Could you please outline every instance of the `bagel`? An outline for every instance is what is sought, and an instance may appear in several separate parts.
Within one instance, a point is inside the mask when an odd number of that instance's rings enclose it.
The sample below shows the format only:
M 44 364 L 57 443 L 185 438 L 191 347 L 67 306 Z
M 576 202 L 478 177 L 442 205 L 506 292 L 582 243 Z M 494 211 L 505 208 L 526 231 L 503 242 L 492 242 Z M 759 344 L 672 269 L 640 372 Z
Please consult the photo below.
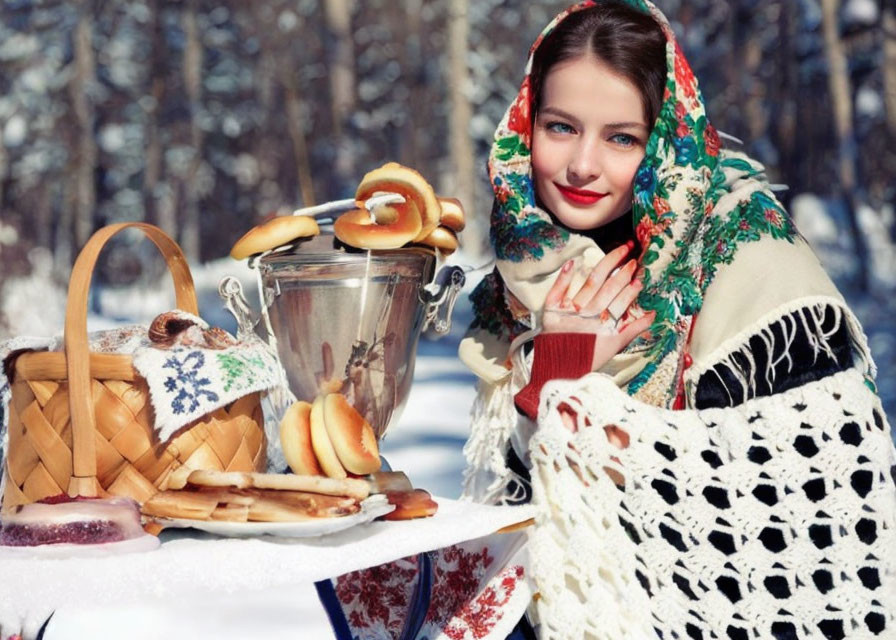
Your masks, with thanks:
M 280 440 L 283 453 L 287 463 L 293 472 L 300 475 L 323 475 L 323 471 L 320 466 L 313 450 L 311 435 L 311 404 L 303 401 L 297 401 L 289 407 L 280 422 Z
M 439 250 L 446 255 L 449 255 L 459 248 L 459 242 L 456 233 L 447 227 L 442 226 L 438 226 L 427 236 L 418 243 L 430 246 Z
M 438 503 L 433 500 L 427 491 L 420 489 L 415 489 L 408 491 L 386 492 L 387 499 L 390 504 L 395 505 L 395 510 L 381 517 L 382 520 L 405 520 L 432 516 L 438 511 Z
M 324 405 L 324 396 L 318 395 L 312 404 L 310 415 L 312 446 L 320 466 L 326 475 L 331 478 L 343 479 L 347 478 L 346 470 L 341 464 L 332 444 L 325 422 Z
M 358 208 L 347 211 L 336 219 L 333 226 L 334 233 L 341 242 L 357 248 L 368 249 L 395 249 L 413 241 L 419 234 L 422 227 L 422 221 L 417 204 L 412 200 L 401 203 L 394 203 L 377 207 L 382 220 L 394 220 L 390 223 L 379 224 L 372 216 L 370 211 L 364 208 Z
M 320 231 L 316 220 L 309 216 L 297 216 L 288 215 L 275 217 L 268 221 L 251 229 L 238 240 L 231 249 L 230 256 L 235 259 L 240 260 L 289 243 L 298 238 L 309 237 L 319 235 Z
M 407 200 L 412 201 L 416 204 L 421 217 L 422 227 L 412 241 L 419 240 L 428 235 L 439 223 L 441 215 L 441 206 L 432 187 L 418 171 L 394 162 L 389 162 L 380 167 L 369 172 L 363 177 L 357 189 L 355 196 L 356 201 L 364 202 L 378 192 L 387 192 L 400 194 Z
M 465 227 L 465 213 L 461 203 L 457 198 L 440 197 L 437 197 L 441 207 L 441 211 L 439 224 L 456 232 L 462 231 Z
M 323 410 L 327 433 L 341 465 L 351 474 L 364 475 L 378 471 L 381 465 L 375 433 L 369 423 L 348 401 L 342 393 L 331 393 L 324 398 Z

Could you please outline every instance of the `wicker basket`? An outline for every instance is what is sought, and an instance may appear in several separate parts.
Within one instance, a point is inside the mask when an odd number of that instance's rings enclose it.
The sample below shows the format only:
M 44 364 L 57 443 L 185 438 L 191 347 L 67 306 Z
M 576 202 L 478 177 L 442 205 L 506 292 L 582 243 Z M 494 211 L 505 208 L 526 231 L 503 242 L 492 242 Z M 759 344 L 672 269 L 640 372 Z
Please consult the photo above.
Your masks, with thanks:
M 88 241 L 75 263 L 70 279 L 64 334 L 64 352 L 27 352 L 16 357 L 11 378 L 12 397 L 9 409 L 9 437 L 3 510 L 61 493 L 90 496 L 117 495 L 130 496 L 142 503 L 166 485 L 169 475 L 180 467 L 223 470 L 250 471 L 263 470 L 265 463 L 265 441 L 259 393 L 252 393 L 179 429 L 167 442 L 160 443 L 154 431 L 154 416 L 146 383 L 134 369 L 131 356 L 89 352 L 87 333 L 87 294 L 96 260 L 103 246 L 113 235 L 126 228 L 137 228 L 150 238 L 162 253 L 175 284 L 177 308 L 194 314 L 198 313 L 195 291 L 187 263 L 177 244 L 155 226 L 141 223 L 123 223 L 102 228 Z

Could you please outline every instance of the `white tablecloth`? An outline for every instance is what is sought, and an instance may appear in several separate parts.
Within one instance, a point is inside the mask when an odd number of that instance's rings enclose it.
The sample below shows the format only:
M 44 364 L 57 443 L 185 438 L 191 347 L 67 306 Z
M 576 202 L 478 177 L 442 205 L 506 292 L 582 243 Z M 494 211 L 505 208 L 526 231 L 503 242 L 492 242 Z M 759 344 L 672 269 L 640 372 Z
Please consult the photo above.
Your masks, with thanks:
M 271 591 L 279 587 L 290 588 L 423 552 L 478 538 L 534 516 L 531 506 L 494 507 L 436 497 L 440 509 L 434 517 L 402 522 L 372 522 L 319 538 L 299 539 L 223 539 L 206 534 L 173 537 L 155 551 L 101 558 L 33 559 L 14 558 L 0 550 L 0 638 L 21 631 L 26 639 L 34 635 L 52 612 L 133 603 L 146 610 L 161 610 L 174 603 L 218 596 L 232 607 L 239 605 L 241 593 Z

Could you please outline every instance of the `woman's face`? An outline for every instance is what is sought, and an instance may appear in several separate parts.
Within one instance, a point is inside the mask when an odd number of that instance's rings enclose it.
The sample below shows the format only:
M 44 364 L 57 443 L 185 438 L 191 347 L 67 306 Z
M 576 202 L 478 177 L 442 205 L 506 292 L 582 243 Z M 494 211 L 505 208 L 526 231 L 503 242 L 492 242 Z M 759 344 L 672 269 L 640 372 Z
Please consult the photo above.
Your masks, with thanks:
M 588 230 L 600 227 L 622 216 L 631 207 L 633 180 L 638 167 L 645 154 L 645 145 L 649 134 L 640 93 L 634 85 L 592 56 L 587 55 L 559 63 L 548 72 L 543 85 L 541 104 L 535 121 L 532 145 L 532 167 L 536 193 L 541 203 L 565 226 L 574 230 Z

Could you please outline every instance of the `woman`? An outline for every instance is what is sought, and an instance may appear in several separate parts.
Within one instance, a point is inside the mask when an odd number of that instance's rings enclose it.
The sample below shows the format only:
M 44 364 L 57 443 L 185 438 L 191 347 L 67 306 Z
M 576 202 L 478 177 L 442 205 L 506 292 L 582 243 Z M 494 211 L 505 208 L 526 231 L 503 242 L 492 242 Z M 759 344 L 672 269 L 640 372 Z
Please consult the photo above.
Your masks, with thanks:
M 663 16 L 647 1 L 607 1 L 576 4 L 557 17 L 536 41 L 520 92 L 497 129 L 489 170 L 495 194 L 490 231 L 498 266 L 473 293 L 475 320 L 459 355 L 482 380 L 467 447 L 466 494 L 474 499 L 508 503 L 531 500 L 542 510 L 527 543 L 538 600 L 534 612 L 543 637 L 816 637 L 894 633 L 896 597 L 894 451 L 873 384 L 874 369 L 861 328 L 768 187 L 761 165 L 724 147 L 707 117 L 695 79 Z

